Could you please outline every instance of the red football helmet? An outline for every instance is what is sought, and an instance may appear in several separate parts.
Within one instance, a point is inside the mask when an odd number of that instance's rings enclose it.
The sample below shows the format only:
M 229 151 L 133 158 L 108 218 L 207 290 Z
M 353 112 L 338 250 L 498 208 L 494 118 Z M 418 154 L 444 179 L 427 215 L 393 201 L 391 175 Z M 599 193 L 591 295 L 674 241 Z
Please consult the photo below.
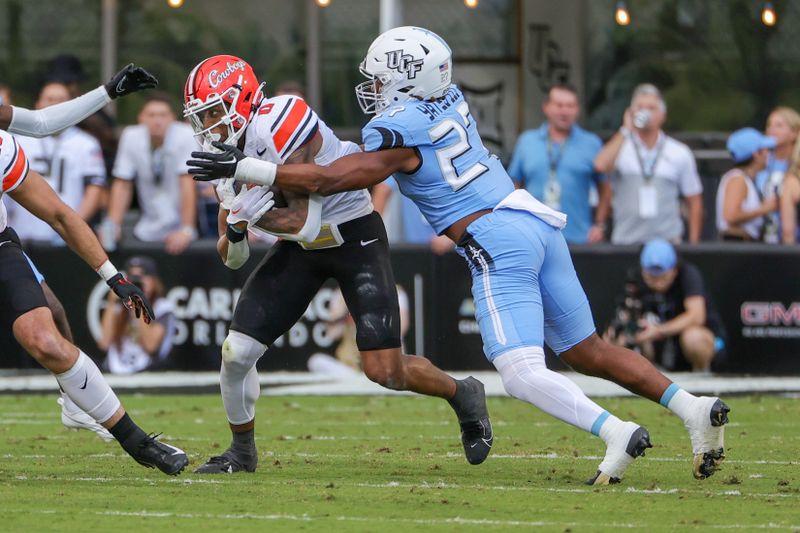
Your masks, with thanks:
M 260 84 L 250 65 L 240 58 L 230 55 L 217 55 L 201 61 L 190 73 L 185 86 L 184 95 L 184 117 L 190 117 L 196 136 L 202 136 L 202 143 L 205 149 L 210 150 L 212 141 L 222 141 L 234 145 L 244 132 L 263 97 L 263 90 L 264 83 Z M 228 133 L 226 138 L 222 139 L 220 134 L 211 132 L 220 125 L 226 125 Z

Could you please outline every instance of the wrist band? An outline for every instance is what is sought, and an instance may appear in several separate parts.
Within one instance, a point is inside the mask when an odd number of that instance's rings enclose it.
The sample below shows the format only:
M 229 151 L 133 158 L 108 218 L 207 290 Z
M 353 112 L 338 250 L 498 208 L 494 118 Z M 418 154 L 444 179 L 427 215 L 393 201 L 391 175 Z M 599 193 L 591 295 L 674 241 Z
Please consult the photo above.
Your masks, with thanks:
M 276 175 L 277 167 L 274 163 L 257 159 L 250 157 L 246 157 L 237 163 L 235 172 L 233 177 L 238 180 L 265 186 L 269 186 L 273 185 Z
M 234 225 L 228 224 L 226 231 L 226 237 L 230 243 L 236 243 L 242 241 L 246 236 L 246 231 L 243 232 L 236 229 Z
M 109 261 L 111 260 L 106 260 L 96 271 L 100 277 L 106 281 L 110 279 L 118 273 L 118 271 L 114 265 Z

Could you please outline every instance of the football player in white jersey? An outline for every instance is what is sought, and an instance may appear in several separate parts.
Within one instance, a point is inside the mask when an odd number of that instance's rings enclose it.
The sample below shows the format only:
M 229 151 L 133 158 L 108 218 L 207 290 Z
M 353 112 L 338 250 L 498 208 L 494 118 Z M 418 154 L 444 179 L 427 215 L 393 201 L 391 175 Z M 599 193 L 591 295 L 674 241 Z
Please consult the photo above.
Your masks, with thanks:
M 188 463 L 188 458 L 182 450 L 158 441 L 153 435 L 146 434 L 129 416 L 91 358 L 67 340 L 58 332 L 41 287 L 13 229 L 7 225 L 5 207 L 0 203 L 0 326 L 11 329 L 19 344 L 42 365 L 53 373 L 60 387 L 77 406 L 108 430 L 128 454 L 141 464 L 151 468 L 156 467 L 170 475 L 178 474 Z M 128 307 L 147 322 L 153 319 L 153 312 L 141 289 L 130 283 L 112 264 L 92 231 L 76 212 L 63 202 L 40 174 L 32 170 L 23 149 L 9 131 L 17 134 L 43 136 L 54 134 L 78 122 L 107 104 L 111 99 L 157 85 L 157 80 L 146 71 L 131 64 L 117 74 L 106 84 L 76 99 L 46 109 L 34 111 L 16 107 L 0 106 L 0 196 L 7 193 L 22 206 L 52 226 L 71 248 L 99 274 Z
M 233 436 L 231 447 L 195 470 L 200 473 L 226 473 L 255 470 L 258 460 L 254 437 L 255 405 L 260 392 L 256 363 L 271 344 L 294 325 L 324 282 L 330 278 L 337 280 L 357 327 L 357 341 L 365 374 L 372 380 L 390 389 L 407 390 L 447 399 L 459 417 L 465 453 L 470 464 L 482 463 L 490 451 L 493 438 L 482 384 L 473 378 L 454 380 L 423 357 L 402 354 L 399 311 L 386 234 L 380 217 L 373 209 L 368 192 L 363 189 L 328 196 L 285 194 L 288 206 L 274 208 L 273 191 L 265 187 L 244 188 L 236 194 L 231 180 L 224 180 L 216 187 L 221 201 L 218 250 L 227 267 L 238 268 L 249 258 L 248 229 L 259 229 L 284 238 L 269 251 L 246 281 L 235 309 L 229 334 L 222 346 L 221 389 L 224 405 Z M 323 166 L 360 149 L 354 143 L 340 141 L 301 97 L 285 95 L 266 99 L 251 66 L 236 56 L 222 55 L 203 60 L 190 72 L 185 89 L 185 112 L 207 150 L 220 140 L 239 147 L 252 158 L 286 164 L 312 161 Z
M 25 152 L 33 169 L 43 176 L 64 202 L 77 212 L 88 223 L 101 207 L 103 190 L 106 183 L 106 171 L 99 142 L 93 137 L 74 125 L 56 135 L 41 138 L 21 137 L 17 140 Z M 26 242 L 35 241 L 63 244 L 56 232 L 47 224 L 13 202 L 8 202 L 9 222 L 16 230 L 21 239 Z M 37 110 L 71 100 L 67 86 L 58 82 L 51 82 L 43 85 L 35 105 Z

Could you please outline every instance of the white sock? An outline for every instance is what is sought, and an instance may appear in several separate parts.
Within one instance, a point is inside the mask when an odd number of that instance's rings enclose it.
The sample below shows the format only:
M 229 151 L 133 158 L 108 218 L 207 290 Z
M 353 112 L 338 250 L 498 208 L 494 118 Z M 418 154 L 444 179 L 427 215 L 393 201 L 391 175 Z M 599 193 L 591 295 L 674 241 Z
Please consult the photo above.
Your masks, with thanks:
M 110 387 L 91 358 L 81 351 L 73 367 L 61 374 L 54 374 L 62 390 L 76 405 L 99 423 L 107 421 L 120 407 L 120 401 Z
M 253 338 L 235 331 L 230 331 L 222 346 L 222 364 L 220 376 L 220 384 L 223 402 L 229 422 L 233 424 L 244 424 L 254 419 L 255 415 L 255 405 L 260 393 L 260 387 L 257 372 L 255 366 L 258 359 L 266 352 L 266 346 Z
M 685 422 L 694 415 L 696 397 L 682 389 L 673 382 L 665 391 L 660 399 L 660 403 L 681 418 Z
M 597 435 L 607 444 L 609 443 L 610 439 L 617 435 L 624 422 L 615 416 L 609 414 L 609 416 L 602 422 Z
M 580 388 L 563 375 L 547 369 L 543 347 L 526 347 L 507 352 L 496 358 L 493 362 L 501 376 L 505 389 L 511 396 L 530 403 L 545 412 L 563 421 L 588 432 L 596 433 L 601 427 L 594 428 L 596 421 L 605 426 L 601 416 L 608 414 L 605 410 L 587 397 Z

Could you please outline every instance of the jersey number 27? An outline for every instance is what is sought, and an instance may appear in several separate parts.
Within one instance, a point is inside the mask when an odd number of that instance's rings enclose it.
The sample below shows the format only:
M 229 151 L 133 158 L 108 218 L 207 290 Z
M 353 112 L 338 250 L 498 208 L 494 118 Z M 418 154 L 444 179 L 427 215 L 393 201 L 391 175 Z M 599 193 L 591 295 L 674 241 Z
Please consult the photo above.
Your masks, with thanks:
M 454 191 L 458 191 L 489 169 L 481 163 L 477 163 L 460 173 L 456 169 L 454 163 L 456 159 L 469 151 L 472 147 L 469 142 L 466 128 L 470 126 L 469 110 L 467 102 L 461 102 L 456 109 L 464 122 L 463 126 L 456 119 L 448 118 L 440 122 L 428 131 L 431 140 L 434 144 L 453 131 L 457 132 L 458 140 L 446 147 L 436 150 L 437 159 L 444 178 Z

